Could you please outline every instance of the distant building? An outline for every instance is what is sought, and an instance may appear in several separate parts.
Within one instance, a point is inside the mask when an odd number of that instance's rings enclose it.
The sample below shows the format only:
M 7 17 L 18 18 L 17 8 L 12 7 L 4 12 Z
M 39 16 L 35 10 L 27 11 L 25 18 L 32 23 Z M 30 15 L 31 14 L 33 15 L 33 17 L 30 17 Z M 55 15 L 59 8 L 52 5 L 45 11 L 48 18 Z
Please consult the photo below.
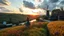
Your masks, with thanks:
M 50 11 L 48 9 L 48 7 L 50 6 L 47 5 L 46 15 L 49 20 L 50 14 L 49 15 Z
M 54 9 L 51 14 L 51 20 L 64 20 L 64 12 L 63 8 L 59 9 Z
M 3 21 L 3 24 L 6 25 L 6 21 Z
M 49 15 L 49 10 L 47 10 L 46 15 L 49 20 L 50 13 Z

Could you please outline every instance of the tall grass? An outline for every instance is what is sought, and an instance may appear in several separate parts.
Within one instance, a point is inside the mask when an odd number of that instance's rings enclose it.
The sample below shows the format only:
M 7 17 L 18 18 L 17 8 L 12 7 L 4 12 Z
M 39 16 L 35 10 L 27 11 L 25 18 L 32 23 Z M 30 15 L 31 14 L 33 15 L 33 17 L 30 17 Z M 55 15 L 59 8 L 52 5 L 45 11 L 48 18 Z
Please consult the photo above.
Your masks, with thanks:
M 38 25 L 36 22 L 33 24 L 28 28 L 27 29 L 25 25 L 21 26 L 19 26 L 8 28 L 1 30 L 0 31 L 0 36 L 47 36 L 47 31 L 44 27 L 44 24 L 46 23 L 41 22 L 43 23 L 39 22 Z
M 64 36 L 64 21 L 55 21 L 51 22 L 47 25 L 51 36 Z

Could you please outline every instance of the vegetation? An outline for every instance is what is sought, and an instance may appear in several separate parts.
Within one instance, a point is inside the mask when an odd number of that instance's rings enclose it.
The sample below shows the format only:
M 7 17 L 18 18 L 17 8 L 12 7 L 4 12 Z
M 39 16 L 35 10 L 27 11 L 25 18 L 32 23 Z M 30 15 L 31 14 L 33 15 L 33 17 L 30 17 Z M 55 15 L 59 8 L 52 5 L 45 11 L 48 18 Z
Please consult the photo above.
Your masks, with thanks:
M 47 22 L 43 23 L 45 22 L 40 23 L 40 21 L 37 25 L 37 22 L 36 22 L 33 24 L 28 28 L 27 29 L 25 25 L 21 26 L 19 26 L 8 28 L 1 30 L 0 31 L 0 36 L 47 36 L 47 31 L 45 27 L 47 27 L 43 25 L 47 25 Z M 38 26 L 39 23 L 41 25 Z M 35 23 L 35 27 L 34 25 Z M 42 25 L 44 26 L 41 26 Z
M 48 20 L 48 17 L 45 15 L 41 15 L 43 16 L 39 16 L 42 18 Z
M 64 36 L 64 21 L 53 21 L 55 22 L 51 22 L 47 25 L 50 33 L 51 35 L 52 36 Z
M 37 22 L 33 22 L 29 24 L 29 27 L 26 27 L 26 25 L 22 25 L 9 28 L 7 28 L 0 30 L 0 36 L 64 36 L 64 21 L 53 21 L 49 23 L 47 22 L 39 22 L 39 18 L 42 17 L 40 18 L 47 19 L 46 16 L 40 16 L 38 19 L 37 17 Z M 0 14 L 1 20 L 0 18 L 1 21 L 0 22 L 5 21 L 9 22 L 9 21 L 13 23 L 17 23 L 18 25 L 18 22 L 21 22 L 25 20 L 26 22 L 27 15 L 13 14 Z M 1 25 L 5 27 L 7 26 L 0 24 L 0 28 L 1 26 Z M 26 24 L 28 24 L 27 22 Z M 4 18 L 5 18 L 5 19 L 4 20 Z
M 29 24 L 31 24 L 28 28 L 24 25 L 17 26 L 13 27 L 0 30 L 0 36 L 64 36 L 64 28 L 63 30 L 64 26 L 64 21 L 53 21 L 49 23 L 47 22 L 33 22 Z
M 18 24 L 19 20 L 21 22 L 26 21 L 27 15 L 15 14 L 10 14 L 4 13 L 0 13 L 0 23 L 3 23 L 1 22 L 6 21 L 8 24 L 9 22 L 16 23 L 17 22 Z

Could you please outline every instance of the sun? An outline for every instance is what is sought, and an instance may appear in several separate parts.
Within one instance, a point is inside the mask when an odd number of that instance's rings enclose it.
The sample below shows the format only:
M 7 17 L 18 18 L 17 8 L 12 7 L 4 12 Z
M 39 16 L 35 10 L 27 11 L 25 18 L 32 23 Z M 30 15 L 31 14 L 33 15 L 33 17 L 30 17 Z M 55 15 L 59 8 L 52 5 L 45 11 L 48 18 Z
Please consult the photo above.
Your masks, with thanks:
M 27 16 L 31 19 L 35 19 L 39 17 L 39 15 L 29 15 Z
M 31 11 L 35 13 L 35 12 L 39 12 L 38 11 L 36 8 L 35 10 Z

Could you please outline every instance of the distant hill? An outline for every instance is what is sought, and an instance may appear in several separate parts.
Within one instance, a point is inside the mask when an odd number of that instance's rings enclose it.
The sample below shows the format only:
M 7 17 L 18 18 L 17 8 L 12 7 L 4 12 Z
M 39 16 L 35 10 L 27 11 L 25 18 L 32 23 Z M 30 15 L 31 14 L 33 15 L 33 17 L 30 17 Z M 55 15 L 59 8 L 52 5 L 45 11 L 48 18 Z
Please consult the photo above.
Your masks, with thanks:
M 10 14 L 4 13 L 0 13 L 0 23 L 4 21 L 10 22 L 10 20 L 13 22 L 17 22 L 22 21 L 20 22 L 26 21 L 27 15 L 17 14 L 12 14 L 8 13 Z

